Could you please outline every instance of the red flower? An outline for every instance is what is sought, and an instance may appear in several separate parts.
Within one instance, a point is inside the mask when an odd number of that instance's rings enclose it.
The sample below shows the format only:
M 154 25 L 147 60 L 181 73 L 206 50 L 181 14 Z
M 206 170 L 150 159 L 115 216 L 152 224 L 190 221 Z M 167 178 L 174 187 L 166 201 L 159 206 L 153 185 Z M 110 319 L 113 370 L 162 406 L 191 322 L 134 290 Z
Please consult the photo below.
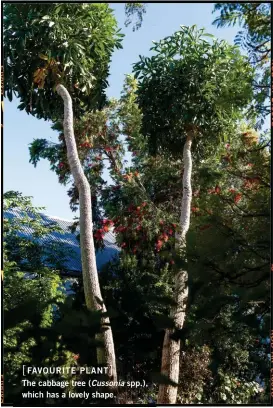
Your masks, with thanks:
M 176 228 L 177 226 L 177 224 L 173 223 L 172 224 L 173 228 Z
M 59 163 L 59 168 L 62 168 L 64 165 L 64 163 L 62 162 Z
M 94 237 L 98 240 L 104 239 L 103 238 L 103 229 L 99 229 L 94 233 Z
M 108 219 L 105 219 L 102 221 L 103 225 L 109 225 L 107 226 L 112 225 L 115 223 L 113 221 Z
M 115 228 L 115 231 L 118 232 L 124 232 L 127 228 L 124 226 L 119 226 Z
M 124 179 L 128 181 L 131 180 L 131 175 L 129 174 L 127 174 L 123 176 Z
M 173 264 L 175 263 L 173 259 L 171 259 L 170 262 L 171 265 L 175 265 Z
M 234 201 L 236 204 L 241 200 L 242 196 L 239 192 L 238 194 L 236 194 L 235 198 L 234 196 Z
M 105 232 L 109 232 L 109 227 L 106 225 L 104 225 L 103 230 Z
M 126 243 L 124 241 L 121 245 L 121 248 L 125 248 L 126 247 Z
M 259 184 L 259 178 L 256 177 L 252 178 L 247 177 L 244 182 L 243 186 L 248 189 L 252 189 L 255 185 Z
M 142 228 L 139 224 L 136 228 L 137 231 L 140 231 Z
M 165 224 L 164 223 L 163 220 L 160 220 L 159 223 L 161 225 Z
M 215 193 L 218 194 L 219 194 L 221 190 L 219 186 L 216 186 L 215 189 Z
M 199 210 L 199 208 L 197 207 L 192 207 L 192 212 L 198 212 Z
M 163 241 L 162 240 L 158 240 L 156 244 L 156 250 L 159 252 L 163 245 Z
M 172 235 L 173 234 L 173 230 L 171 229 L 169 229 L 168 232 L 169 235 Z
M 75 355 L 73 355 L 73 358 L 76 362 L 79 358 L 79 354 Z

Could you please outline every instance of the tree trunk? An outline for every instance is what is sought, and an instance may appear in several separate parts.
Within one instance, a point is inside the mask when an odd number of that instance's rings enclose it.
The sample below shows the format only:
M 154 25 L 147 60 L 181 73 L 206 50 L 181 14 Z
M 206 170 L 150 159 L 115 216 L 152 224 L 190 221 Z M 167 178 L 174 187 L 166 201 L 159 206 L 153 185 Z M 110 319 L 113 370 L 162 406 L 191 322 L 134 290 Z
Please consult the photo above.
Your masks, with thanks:
M 183 151 L 184 172 L 183 175 L 183 191 L 181 207 L 180 224 L 181 231 L 176 234 L 176 253 L 181 259 L 186 260 L 186 234 L 189 228 L 190 222 L 191 203 L 192 195 L 191 183 L 192 165 L 191 149 L 192 141 L 192 136 L 188 135 Z M 169 379 L 178 384 L 179 378 L 180 340 L 176 341 L 171 338 L 174 330 L 167 329 L 165 333 L 162 353 L 161 374 L 168 377 Z M 176 273 L 174 285 L 174 298 L 176 305 L 172 307 L 170 315 L 174 320 L 176 329 L 182 330 L 185 318 L 185 312 L 188 295 L 188 272 L 182 269 Z M 177 386 L 163 384 L 159 386 L 158 400 L 158 404 L 176 404 L 177 394 Z
M 96 263 L 96 259 L 93 236 L 92 209 L 90 186 L 83 171 L 78 155 L 74 132 L 73 117 L 72 100 L 69 93 L 65 87 L 59 84 L 56 88 L 57 93 L 62 97 L 64 104 L 64 119 L 63 123 L 64 129 L 64 134 L 67 150 L 68 163 L 76 186 L 79 192 L 80 216 L 80 235 L 81 255 L 83 282 L 86 304 L 88 309 L 91 310 L 106 312 L 106 308 L 101 294 Z M 104 347 L 97 347 L 97 361 L 99 365 L 106 365 L 112 368 L 109 376 L 113 381 L 117 381 L 116 363 L 114 345 L 110 322 L 108 317 L 103 317 L 101 321 L 103 332 L 98 334 L 97 338 L 103 342 Z

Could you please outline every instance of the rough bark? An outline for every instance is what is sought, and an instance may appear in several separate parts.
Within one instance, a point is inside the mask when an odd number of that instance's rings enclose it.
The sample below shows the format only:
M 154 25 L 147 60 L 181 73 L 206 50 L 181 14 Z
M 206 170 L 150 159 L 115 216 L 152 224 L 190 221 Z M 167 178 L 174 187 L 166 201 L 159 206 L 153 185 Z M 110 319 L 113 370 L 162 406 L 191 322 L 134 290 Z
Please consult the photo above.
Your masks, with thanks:
M 106 312 L 106 308 L 102 298 L 97 271 L 95 250 L 93 236 L 92 207 L 90 186 L 83 171 L 78 155 L 74 133 L 73 116 L 72 100 L 69 93 L 65 87 L 59 84 L 56 88 L 57 93 L 62 97 L 64 104 L 64 119 L 63 123 L 64 129 L 64 135 L 66 144 L 68 161 L 71 173 L 74 179 L 75 184 L 79 192 L 80 216 L 80 235 L 81 255 L 83 282 L 86 303 L 87 309 Z M 116 363 L 114 345 L 110 322 L 108 317 L 103 317 L 101 321 L 103 332 L 98 334 L 97 338 L 103 342 L 104 347 L 97 347 L 97 361 L 99 365 L 106 365 L 112 368 L 109 376 L 113 382 L 117 380 Z
M 180 220 L 180 232 L 176 234 L 176 253 L 181 259 L 186 260 L 186 234 L 189 228 L 192 196 L 191 182 L 192 166 L 191 148 L 192 142 L 192 136 L 188 135 L 183 151 L 183 161 L 184 165 L 183 182 L 183 189 Z M 162 354 L 161 373 L 174 382 L 178 384 L 179 378 L 180 341 L 176 341 L 171 338 L 174 331 L 169 329 L 165 331 Z M 186 312 L 185 312 L 188 295 L 188 275 L 187 271 L 182 269 L 176 273 L 174 285 L 174 298 L 176 305 L 172 307 L 170 315 L 174 320 L 176 329 L 180 330 L 183 328 Z M 162 384 L 159 388 L 157 404 L 176 404 L 177 394 L 177 386 Z

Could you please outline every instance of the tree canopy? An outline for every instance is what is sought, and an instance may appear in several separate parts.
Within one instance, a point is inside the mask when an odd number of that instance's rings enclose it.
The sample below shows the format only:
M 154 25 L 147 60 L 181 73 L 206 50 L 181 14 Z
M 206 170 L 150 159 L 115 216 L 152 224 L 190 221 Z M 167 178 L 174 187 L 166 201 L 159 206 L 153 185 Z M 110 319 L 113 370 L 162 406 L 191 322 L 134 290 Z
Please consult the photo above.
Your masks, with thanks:
M 251 81 L 253 72 L 245 57 L 240 54 L 239 49 L 215 38 L 211 35 L 194 27 L 187 27 L 181 26 L 181 29 L 172 35 L 154 44 L 151 50 L 156 54 L 148 58 L 140 57 L 140 61 L 134 65 L 134 73 L 139 80 L 138 95 L 138 103 L 143 112 L 142 133 L 148 138 L 150 146 L 155 152 L 159 149 L 167 150 L 173 154 L 181 154 L 181 142 L 185 138 L 188 131 L 195 131 L 199 136 L 200 145 L 205 145 L 208 141 L 226 138 L 239 117 L 242 110 L 251 101 L 252 95 Z
M 235 43 L 241 46 L 247 53 L 250 63 L 256 68 L 254 82 L 253 80 L 254 100 L 250 108 L 250 112 L 256 111 L 257 119 L 256 128 L 260 128 L 265 124 L 265 119 L 270 113 L 270 105 L 269 101 L 270 95 L 270 67 L 271 45 L 271 7 L 270 3 L 260 3 L 252 2 L 250 3 L 217 3 L 214 8 L 214 12 L 220 11 L 220 15 L 213 22 L 217 27 L 234 26 L 237 22 L 242 29 L 238 33 L 235 38 Z
M 99 108 L 104 105 L 106 100 L 105 91 L 108 85 L 107 80 L 111 55 L 115 48 L 120 48 L 122 36 L 117 27 L 117 23 L 112 11 L 107 3 L 97 4 L 74 4 L 42 3 L 33 5 L 25 3 L 18 6 L 11 4 L 4 4 L 4 27 L 5 83 L 4 90 L 7 97 L 11 100 L 14 93 L 20 100 L 19 109 L 24 110 L 40 118 L 56 121 L 62 116 L 63 108 L 60 98 L 53 89 L 59 81 L 66 85 L 73 98 L 75 116 L 79 116 L 87 109 Z

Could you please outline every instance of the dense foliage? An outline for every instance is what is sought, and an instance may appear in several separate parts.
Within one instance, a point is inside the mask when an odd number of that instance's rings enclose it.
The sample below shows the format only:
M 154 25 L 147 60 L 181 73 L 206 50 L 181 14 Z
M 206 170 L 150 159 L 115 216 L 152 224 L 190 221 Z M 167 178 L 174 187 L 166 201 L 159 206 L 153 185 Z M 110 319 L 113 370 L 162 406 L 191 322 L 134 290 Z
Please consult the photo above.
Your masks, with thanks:
M 73 98 L 75 116 L 79 116 L 88 110 L 103 106 L 106 102 L 105 90 L 108 85 L 107 80 L 111 55 L 115 48 L 121 48 L 121 35 L 118 30 L 116 21 L 107 3 L 77 4 L 42 3 L 33 5 L 26 3 L 16 7 L 13 3 L 4 5 L 4 26 L 5 84 L 4 88 L 5 94 L 11 101 L 14 93 L 20 100 L 19 109 L 24 110 L 40 118 L 55 120 L 59 120 L 63 112 L 63 105 L 59 97 L 54 90 L 56 83 L 60 82 L 66 85 Z
M 54 361 L 58 355 L 41 355 L 41 349 L 45 350 L 49 346 L 39 335 L 39 331 L 50 327 L 54 318 L 53 305 L 65 301 L 64 291 L 58 290 L 61 285 L 61 280 L 59 274 L 45 266 L 46 261 L 53 265 L 53 260 L 45 258 L 45 250 L 52 256 L 57 248 L 43 248 L 42 237 L 55 230 L 54 227 L 44 225 L 39 214 L 39 210 L 32 207 L 30 198 L 15 192 L 6 192 L 4 197 L 4 308 L 5 330 L 4 334 L 5 392 L 7 402 L 16 400 L 22 388 L 22 364 L 47 364 Z M 28 228 L 33 232 L 34 240 L 30 239 L 26 232 Z M 62 257 L 60 252 L 60 262 Z
M 235 38 L 235 43 L 239 45 L 247 51 L 248 57 L 251 64 L 256 67 L 255 77 L 253 82 L 254 98 L 254 102 L 250 108 L 252 114 L 254 110 L 258 116 L 258 120 L 256 125 L 258 129 L 264 125 L 266 117 L 270 114 L 270 105 L 269 101 L 270 95 L 270 67 L 271 45 L 271 3 L 233 3 L 217 3 L 214 8 L 214 12 L 220 11 L 220 15 L 213 22 L 217 27 L 234 26 L 237 22 L 242 29 L 238 33 Z
M 240 53 L 238 48 L 231 46 L 224 41 L 217 40 L 211 35 L 194 27 L 182 27 L 179 31 L 155 44 L 151 49 L 156 54 L 147 58 L 141 57 L 139 62 L 134 65 L 134 73 L 139 80 L 138 97 L 138 103 L 143 112 L 142 133 L 147 137 L 150 148 L 153 153 L 164 153 L 169 152 L 174 156 L 181 155 L 183 143 L 188 133 L 192 131 L 197 137 L 195 143 L 201 152 L 214 141 L 225 139 L 233 130 L 242 110 L 251 101 L 252 95 L 251 81 L 253 72 L 246 59 Z
M 223 27 L 236 24 L 237 22 L 243 29 L 237 35 L 235 41 L 247 50 L 251 61 L 256 64 L 264 64 L 269 60 L 271 48 L 270 46 L 271 36 L 271 23 L 270 19 L 271 15 L 271 7 L 270 3 L 253 2 L 251 3 L 219 3 L 215 5 L 213 12 L 220 11 L 220 15 L 212 22 L 218 27 Z
M 80 282 L 74 282 L 61 274 L 66 257 L 70 256 L 64 248 L 44 244 L 44 239 L 50 234 L 59 230 L 57 226 L 44 221 L 39 212 L 43 209 L 33 207 L 30 197 L 24 197 L 19 193 L 11 191 L 4 194 L 4 308 L 4 373 L 5 401 L 22 405 L 22 392 L 33 391 L 31 387 L 22 386 L 23 375 L 22 370 L 23 365 L 42 367 L 50 367 L 74 366 L 87 364 L 91 366 L 95 364 L 95 348 L 98 343 L 95 339 L 95 335 L 100 329 L 100 317 L 98 313 L 90 313 L 85 306 Z M 34 401 L 41 403 L 49 402 L 59 404 L 69 399 L 61 398 L 59 387 L 36 387 L 36 391 L 40 391 L 44 394 Z M 54 380 L 59 381 L 72 379 L 70 374 L 51 376 Z M 45 374 L 32 375 L 32 380 L 44 380 L 48 378 Z M 74 288 L 74 294 L 67 296 L 67 288 Z M 24 398 L 24 403 L 33 403 L 33 398 Z M 51 398 L 46 397 L 46 390 L 53 394 L 56 396 Z M 71 386 L 62 391 L 74 390 Z

